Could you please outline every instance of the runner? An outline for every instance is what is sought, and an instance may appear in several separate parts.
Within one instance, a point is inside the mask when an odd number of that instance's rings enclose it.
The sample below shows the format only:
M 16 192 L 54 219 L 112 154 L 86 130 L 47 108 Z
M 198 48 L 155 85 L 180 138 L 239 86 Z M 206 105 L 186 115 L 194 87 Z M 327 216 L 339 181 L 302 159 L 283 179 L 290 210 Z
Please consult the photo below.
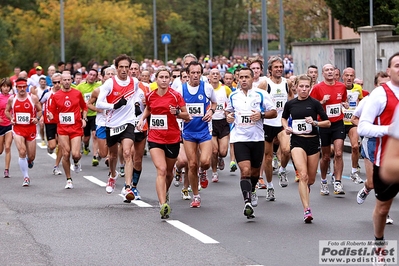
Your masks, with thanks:
M 254 218 L 254 211 L 253 207 L 257 207 L 258 199 L 255 188 L 260 174 L 260 169 L 262 162 L 264 151 L 264 142 L 263 119 L 268 118 L 268 119 L 276 117 L 277 113 L 274 105 L 269 95 L 264 91 L 253 87 L 254 72 L 248 68 L 242 68 L 239 73 L 239 77 L 241 88 L 237 90 L 230 95 L 228 105 L 225 110 L 228 123 L 233 123 L 230 142 L 234 144 L 234 149 L 237 162 L 241 173 L 240 184 L 241 189 L 244 199 L 244 215 L 249 219 Z
M 215 112 L 216 104 L 216 97 L 213 89 L 211 85 L 200 80 L 203 69 L 201 64 L 196 61 L 191 61 L 186 69 L 189 76 L 189 81 L 183 84 L 179 89 L 185 101 L 189 113 L 193 119 L 189 122 L 184 122 L 183 131 L 183 140 L 188 162 L 188 175 L 194 197 L 190 205 L 193 208 L 198 208 L 202 205 L 198 187 L 198 178 L 200 175 L 200 186 L 205 189 L 208 185 L 208 181 L 206 173 L 210 166 L 210 160 L 212 153 L 212 138 L 210 130 L 212 116 Z
M 304 223 L 310 223 L 313 219 L 312 213 L 310 207 L 310 186 L 314 184 L 320 156 L 320 144 L 319 135 L 317 127 L 329 127 L 331 124 L 320 102 L 309 96 L 312 85 L 312 77 L 305 75 L 300 75 L 297 79 L 297 85 L 298 97 L 286 103 L 282 116 L 282 124 L 285 129 L 286 134 L 291 136 L 290 144 L 291 148 L 291 154 L 297 168 L 299 175 L 299 182 L 298 189 L 304 210 Z M 288 119 L 292 117 L 291 125 L 288 124 Z M 322 121 L 317 121 L 318 115 Z
M 180 146 L 180 129 L 176 117 L 187 120 L 190 118 L 187 112 L 184 100 L 181 95 L 169 87 L 170 77 L 169 71 L 165 68 L 159 68 L 155 75 L 158 89 L 151 92 L 146 96 L 146 108 L 138 123 L 137 128 L 142 129 L 145 123 L 144 121 L 151 115 L 150 122 L 150 128 L 148 138 L 148 143 L 152 160 L 157 170 L 156 187 L 160 208 L 161 219 L 168 219 L 171 211 L 169 200 L 169 189 L 173 179 L 173 170 L 178 154 Z
M 109 149 L 109 155 L 110 175 L 106 187 L 106 192 L 109 194 L 113 192 L 118 174 L 116 170 L 118 151 L 118 142 L 122 145 L 123 154 L 125 165 L 125 184 L 123 194 L 125 197 L 124 201 L 128 203 L 135 198 L 134 194 L 131 188 L 133 169 L 132 153 L 131 152 L 135 136 L 134 133 L 135 128 L 133 124 L 136 118 L 135 113 L 135 103 L 141 101 L 144 94 L 138 87 L 138 79 L 129 77 L 128 73 L 132 60 L 127 54 L 121 54 L 115 60 L 115 66 L 117 71 L 117 75 L 106 81 L 100 88 L 100 92 L 96 104 L 97 108 L 106 110 L 108 112 L 106 124 L 106 131 L 107 145 Z
M 335 178 L 334 185 L 334 194 L 345 194 L 342 183 L 341 183 L 343 168 L 343 160 L 342 156 L 345 136 L 345 128 L 343 122 L 343 114 L 341 110 L 341 106 L 348 108 L 347 97 L 347 91 L 345 85 L 335 80 L 334 79 L 334 66 L 327 64 L 322 67 L 322 73 L 324 80 L 314 86 L 310 94 L 310 96 L 321 102 L 331 123 L 330 128 L 320 128 L 319 132 L 321 141 L 322 160 L 320 161 L 321 179 L 321 195 L 329 195 L 329 190 L 326 178 L 328 166 L 330 162 L 331 147 L 331 143 L 333 143 L 334 149 L 334 172 Z
M 384 240 L 384 234 L 386 219 L 394 198 L 399 191 L 399 184 L 388 184 L 382 180 L 379 172 L 381 162 L 385 156 L 386 142 L 388 138 L 389 128 L 394 129 L 396 125 L 391 125 L 392 117 L 399 102 L 399 51 L 389 58 L 387 72 L 392 80 L 375 89 L 371 92 L 369 97 L 373 100 L 366 102 L 359 121 L 358 132 L 360 135 L 377 138 L 373 174 L 373 182 L 376 198 L 376 202 L 373 214 L 374 234 L 376 240 Z
M 0 82 L 0 92 L 1 90 L 0 97 L 0 155 L 5 151 L 4 178 L 9 178 L 11 173 L 9 173 L 11 158 L 11 145 L 13 140 L 12 127 L 11 121 L 8 118 L 5 113 L 6 106 L 9 99 L 11 95 L 10 93 L 12 89 L 12 84 L 10 78 L 3 78 Z
M 86 125 L 87 119 L 87 107 L 82 95 L 79 91 L 71 87 L 72 80 L 70 72 L 65 71 L 61 76 L 62 89 L 50 97 L 47 114 L 47 118 L 51 122 L 54 118 L 57 123 L 58 142 L 63 154 L 62 163 L 66 178 L 66 182 L 65 189 L 73 189 L 73 181 L 71 177 L 70 158 L 72 155 L 73 163 L 73 169 L 76 174 L 81 171 L 81 167 L 80 163 L 81 153 L 80 151 L 81 147 L 83 133 L 83 129 Z
M 19 163 L 20 169 L 23 175 L 23 182 L 22 186 L 26 187 L 30 185 L 30 178 L 27 170 L 33 168 L 35 156 L 36 156 L 36 127 L 42 114 L 41 105 L 37 97 L 25 91 L 28 87 L 27 80 L 23 78 L 19 78 L 15 81 L 17 93 L 8 99 L 6 107 L 5 114 L 13 126 L 14 139 L 19 155 Z

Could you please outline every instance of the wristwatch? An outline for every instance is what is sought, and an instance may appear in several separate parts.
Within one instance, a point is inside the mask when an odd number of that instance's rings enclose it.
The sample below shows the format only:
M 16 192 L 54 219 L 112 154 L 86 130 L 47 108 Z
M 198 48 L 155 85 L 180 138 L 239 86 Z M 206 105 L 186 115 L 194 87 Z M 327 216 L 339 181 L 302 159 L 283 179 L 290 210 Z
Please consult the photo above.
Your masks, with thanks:
M 88 122 L 88 118 L 87 117 L 85 117 L 83 118 L 81 119 L 85 121 Z
M 265 113 L 263 112 L 261 112 L 261 119 L 265 119 Z

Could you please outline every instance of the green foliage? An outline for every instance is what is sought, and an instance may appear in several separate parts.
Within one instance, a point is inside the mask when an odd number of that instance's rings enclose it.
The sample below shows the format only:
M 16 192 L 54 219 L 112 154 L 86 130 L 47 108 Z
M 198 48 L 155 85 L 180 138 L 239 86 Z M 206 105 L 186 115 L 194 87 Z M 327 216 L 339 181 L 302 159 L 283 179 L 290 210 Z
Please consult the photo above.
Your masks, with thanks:
M 332 16 L 339 21 L 341 25 L 349 27 L 357 31 L 358 27 L 366 26 L 370 25 L 370 12 L 369 1 L 355 0 L 350 1 L 344 0 L 325 0 L 326 4 L 330 7 Z M 378 25 L 383 24 L 398 25 L 399 21 L 399 0 L 393 0 L 389 1 L 383 0 L 373 0 L 373 24 Z

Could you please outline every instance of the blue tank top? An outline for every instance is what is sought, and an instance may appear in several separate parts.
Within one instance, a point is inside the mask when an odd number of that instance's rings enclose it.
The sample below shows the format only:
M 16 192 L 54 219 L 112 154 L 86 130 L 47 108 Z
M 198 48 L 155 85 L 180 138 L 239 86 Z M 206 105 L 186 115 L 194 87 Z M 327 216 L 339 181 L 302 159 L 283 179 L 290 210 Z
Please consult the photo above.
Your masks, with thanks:
M 188 91 L 187 83 L 182 83 L 182 89 L 183 97 L 186 103 L 187 110 L 191 115 L 193 119 L 189 123 L 184 122 L 183 127 L 183 132 L 190 133 L 200 133 L 209 132 L 210 130 L 209 126 L 209 122 L 204 122 L 202 119 L 206 112 L 209 106 L 210 102 L 205 93 L 205 89 L 204 82 L 200 80 L 199 89 L 195 95 L 190 94 L 189 89 Z M 202 105 L 201 109 L 199 109 L 198 104 Z M 192 106 L 189 104 L 196 104 Z

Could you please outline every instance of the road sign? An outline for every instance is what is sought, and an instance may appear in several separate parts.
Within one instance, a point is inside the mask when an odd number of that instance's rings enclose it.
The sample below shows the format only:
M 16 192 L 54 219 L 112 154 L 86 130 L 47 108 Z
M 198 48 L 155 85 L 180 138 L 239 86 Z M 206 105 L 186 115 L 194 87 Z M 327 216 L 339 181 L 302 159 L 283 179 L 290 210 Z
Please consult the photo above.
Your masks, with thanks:
M 162 34 L 161 36 L 161 40 L 162 44 L 169 44 L 171 41 L 171 35 L 169 34 Z

